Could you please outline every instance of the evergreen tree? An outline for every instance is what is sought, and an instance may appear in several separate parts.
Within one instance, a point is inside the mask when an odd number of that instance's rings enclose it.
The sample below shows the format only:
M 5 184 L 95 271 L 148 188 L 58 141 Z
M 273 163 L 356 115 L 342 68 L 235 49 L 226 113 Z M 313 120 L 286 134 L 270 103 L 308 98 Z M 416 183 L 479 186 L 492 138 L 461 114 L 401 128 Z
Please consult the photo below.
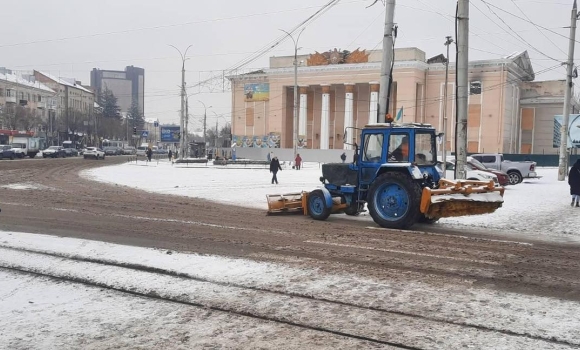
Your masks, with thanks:
M 99 99 L 102 107 L 102 116 L 105 118 L 120 119 L 120 109 L 118 105 L 118 100 L 111 90 L 105 89 L 101 95 Z
M 133 99 L 132 102 L 131 106 L 128 112 L 128 117 L 130 121 L 131 119 L 132 125 L 132 126 L 137 127 L 138 130 L 142 130 L 144 127 L 144 120 L 142 112 L 139 107 L 138 103 L 136 99 Z

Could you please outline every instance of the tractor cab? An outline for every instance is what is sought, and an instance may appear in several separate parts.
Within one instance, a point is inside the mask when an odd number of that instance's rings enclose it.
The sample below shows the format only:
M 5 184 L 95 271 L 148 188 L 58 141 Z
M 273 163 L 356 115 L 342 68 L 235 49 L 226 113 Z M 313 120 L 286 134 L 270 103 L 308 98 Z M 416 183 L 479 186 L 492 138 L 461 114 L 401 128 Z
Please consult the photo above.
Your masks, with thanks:
M 435 129 L 426 124 L 406 124 L 400 126 L 388 123 L 368 125 L 362 130 L 361 139 L 361 148 L 357 158 L 357 166 L 359 170 L 361 186 L 370 185 L 376 177 L 387 171 L 396 170 L 409 172 L 416 180 L 427 179 L 435 184 L 441 179 L 436 167 L 437 158 Z

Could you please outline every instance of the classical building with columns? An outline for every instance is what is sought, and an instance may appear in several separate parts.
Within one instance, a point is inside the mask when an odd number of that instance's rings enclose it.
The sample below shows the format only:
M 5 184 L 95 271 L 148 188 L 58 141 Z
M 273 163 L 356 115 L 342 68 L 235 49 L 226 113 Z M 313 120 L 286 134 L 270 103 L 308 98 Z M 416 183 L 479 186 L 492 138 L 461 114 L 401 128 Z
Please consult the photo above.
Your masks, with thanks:
M 298 147 L 318 149 L 349 149 L 343 142 L 344 129 L 348 127 L 362 128 L 365 124 L 376 123 L 382 51 L 341 51 L 335 49 L 327 52 L 298 56 Z M 534 80 L 536 76 L 526 51 L 503 58 L 470 62 L 469 69 L 470 90 L 468 124 L 468 152 L 530 153 L 534 142 L 523 128 L 529 128 L 529 123 L 522 125 L 521 89 L 523 85 Z M 269 68 L 229 77 L 232 84 L 232 132 L 234 141 L 241 147 L 293 147 L 294 56 L 271 57 Z M 443 131 L 445 74 L 445 57 L 441 55 L 428 59 L 423 51 L 416 48 L 403 48 L 395 50 L 394 81 L 391 87 L 389 113 L 394 117 L 402 115 L 398 122 L 430 123 L 439 131 Z M 447 117 L 448 149 L 454 150 L 453 138 L 455 133 L 455 65 L 452 61 L 449 66 Z M 535 130 L 533 137 L 545 138 L 552 137 L 553 127 Z M 349 141 L 358 142 L 358 133 L 347 133 Z M 552 153 L 557 150 L 549 149 L 543 153 Z M 543 118 L 549 121 L 553 116 Z

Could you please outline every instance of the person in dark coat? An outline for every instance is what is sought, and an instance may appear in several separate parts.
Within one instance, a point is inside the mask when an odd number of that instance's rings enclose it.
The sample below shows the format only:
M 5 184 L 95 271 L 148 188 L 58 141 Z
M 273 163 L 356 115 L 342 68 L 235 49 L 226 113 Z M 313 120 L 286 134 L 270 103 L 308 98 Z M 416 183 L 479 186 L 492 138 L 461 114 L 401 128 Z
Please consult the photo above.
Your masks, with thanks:
M 151 162 L 152 156 L 153 153 L 151 148 L 148 148 L 146 153 L 148 161 Z
M 170 161 L 172 160 L 172 156 L 173 156 L 172 150 L 169 150 L 168 155 L 168 160 Z
M 571 169 L 568 175 L 568 182 L 570 186 L 570 194 L 572 195 L 572 199 L 571 206 L 580 207 L 580 159 L 578 159 Z
M 276 184 L 278 184 L 277 173 L 280 169 L 280 171 L 282 170 L 278 159 L 277 157 L 273 157 L 270 163 L 270 171 L 273 175 L 271 184 L 272 183 L 273 185 L 275 181 Z

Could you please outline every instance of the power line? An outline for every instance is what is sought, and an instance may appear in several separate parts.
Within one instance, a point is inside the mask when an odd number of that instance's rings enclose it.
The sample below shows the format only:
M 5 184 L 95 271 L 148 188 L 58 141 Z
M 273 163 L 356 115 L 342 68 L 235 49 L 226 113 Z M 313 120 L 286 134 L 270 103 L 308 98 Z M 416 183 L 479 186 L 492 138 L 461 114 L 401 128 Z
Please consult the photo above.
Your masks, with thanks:
M 569 39 L 569 37 L 563 34 L 557 32 L 551 29 L 541 25 L 535 23 L 529 20 L 522 17 L 516 15 L 510 12 L 492 4 L 491 4 L 484 0 L 479 0 L 482 2 L 488 6 L 488 7 L 492 7 L 498 10 L 506 13 L 512 16 L 521 20 L 532 24 L 540 28 L 548 31 L 556 35 L 560 36 L 564 38 Z M 567 27 L 561 27 L 561 29 L 565 29 Z M 580 43 L 577 39 L 576 41 L 578 43 Z
M 259 16 L 265 16 L 278 14 L 297 11 L 310 9 L 320 7 L 318 6 L 310 6 L 306 7 L 285 10 L 250 14 L 211 19 L 207 19 L 187 22 L 182 23 L 162 25 L 128 29 L 124 30 L 98 33 L 51 39 L 41 40 L 0 45 L 0 48 L 9 47 L 28 45 L 43 43 L 64 41 L 68 40 L 89 38 L 93 37 L 123 34 L 141 31 L 161 29 L 190 25 L 225 21 L 234 20 Z M 354 1 L 345 2 L 345 4 L 361 2 L 363 0 L 356 0 Z
M 561 52 L 565 55 L 567 55 L 568 54 L 564 51 L 557 45 L 534 23 L 517 4 L 515 1 L 516 0 L 511 0 L 512 2 L 518 9 L 534 26 L 537 30 L 539 32 L 549 41 Z
M 527 44 L 530 48 L 544 56 L 553 60 L 557 62 L 559 62 L 558 60 L 552 57 L 537 49 L 520 35 L 512 29 L 512 27 L 505 22 L 503 18 L 498 15 L 489 5 L 486 1 L 482 0 L 479 0 L 486 5 L 490 12 L 494 15 L 507 27 L 522 41 Z M 481 13 L 500 28 L 508 33 L 505 29 L 494 21 L 488 16 L 480 10 L 474 5 Z

